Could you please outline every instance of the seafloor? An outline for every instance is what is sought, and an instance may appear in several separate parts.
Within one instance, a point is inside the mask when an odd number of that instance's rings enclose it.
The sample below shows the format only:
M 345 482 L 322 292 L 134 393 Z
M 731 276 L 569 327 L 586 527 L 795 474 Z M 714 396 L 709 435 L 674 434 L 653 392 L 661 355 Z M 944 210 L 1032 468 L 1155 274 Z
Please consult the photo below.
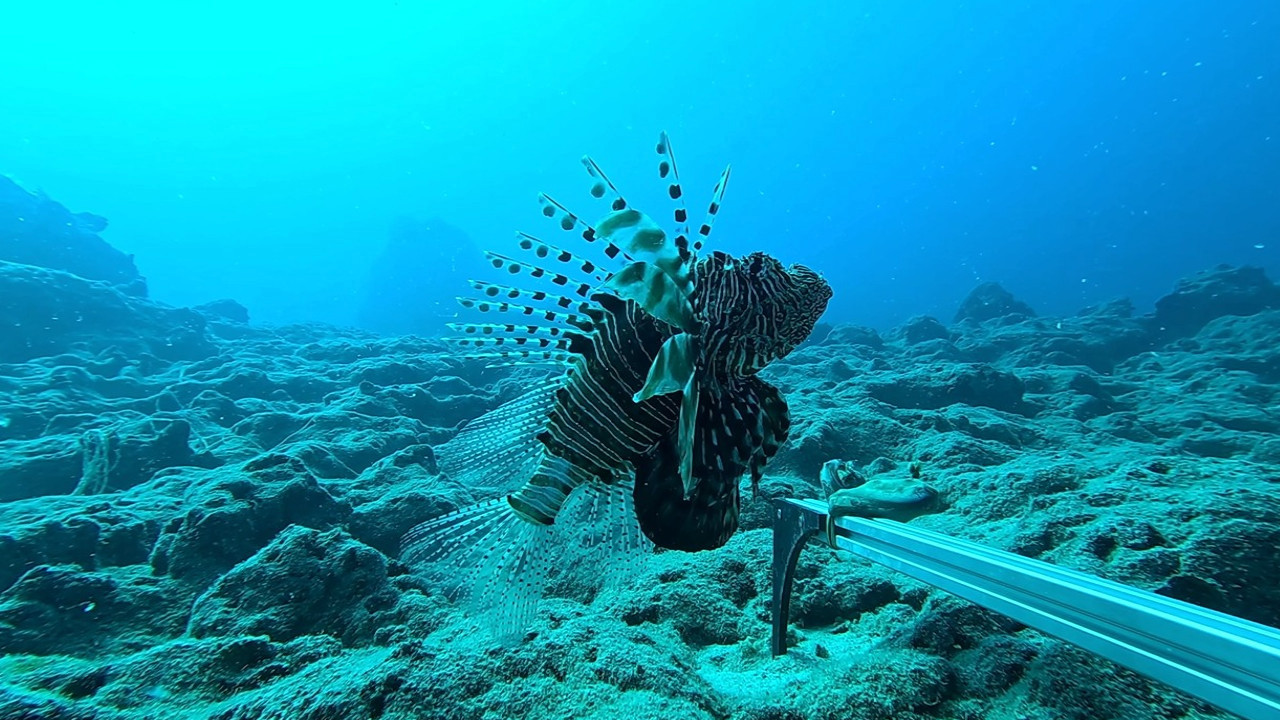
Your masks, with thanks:
M 0 668 L 0 718 L 446 718 L 700 718 L 766 720 L 861 718 L 1083 719 L 1220 717 L 1197 701 L 888 570 L 813 546 L 801 556 L 790 654 L 774 660 L 767 649 L 770 548 L 767 500 L 746 501 L 742 531 L 720 552 L 653 554 L 638 575 L 602 585 L 594 564 L 566 562 L 533 629 L 514 647 L 490 639 L 395 560 L 399 536 L 416 522 L 477 498 L 436 471 L 433 449 L 465 422 L 520 392 L 522 375 L 455 360 L 437 343 L 412 337 L 388 339 L 324 326 L 257 327 L 233 301 L 186 310 L 151 303 L 131 261 L 98 238 L 104 222 L 0 181 Z M 1280 290 L 1256 268 L 1218 268 L 1184 280 L 1146 316 L 1122 300 L 1063 318 L 1040 317 L 994 285 L 983 286 L 962 302 L 952 324 L 922 316 L 886 334 L 855 326 L 820 327 L 813 341 L 768 371 L 791 402 L 795 431 L 762 483 L 764 496 L 819 496 L 818 471 L 830 459 L 852 460 L 867 475 L 905 473 L 912 462 L 945 497 L 946 510 L 914 521 L 929 528 L 1086 571 L 1271 625 L 1280 623 Z

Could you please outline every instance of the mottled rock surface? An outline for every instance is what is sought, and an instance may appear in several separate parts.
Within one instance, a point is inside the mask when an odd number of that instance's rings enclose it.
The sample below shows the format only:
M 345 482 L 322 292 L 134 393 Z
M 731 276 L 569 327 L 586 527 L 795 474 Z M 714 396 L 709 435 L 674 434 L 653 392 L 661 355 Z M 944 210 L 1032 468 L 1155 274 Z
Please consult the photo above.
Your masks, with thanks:
M 180 311 L 59 270 L 0 263 L 0 297 L 58 322 L 2 335 L 0 354 L 0 717 L 27 718 L 600 718 L 1076 718 L 1223 717 L 1204 705 L 896 573 L 813 546 L 800 559 L 787 657 L 772 659 L 767 648 L 770 546 L 766 500 L 745 501 L 742 529 L 722 551 L 652 554 L 624 578 L 600 578 L 598 564 L 565 561 L 530 632 L 513 645 L 498 644 L 397 560 L 398 537 L 413 524 L 478 498 L 438 470 L 434 449 L 467 421 L 519 394 L 540 371 L 503 371 L 457 360 L 436 343 L 313 326 L 256 328 L 233 303 Z M 1270 304 L 1275 286 L 1254 271 L 1218 270 L 1185 282 L 1148 317 L 1120 301 L 1064 318 L 1035 317 L 1001 294 L 952 326 L 922 317 L 888 333 L 836 325 L 767 371 L 792 404 L 793 433 L 761 484 L 762 497 L 820 496 L 819 469 L 836 458 L 862 478 L 917 472 L 945 497 L 945 511 L 912 521 L 925 527 L 1082 570 L 1268 624 L 1280 625 L 1280 311 Z

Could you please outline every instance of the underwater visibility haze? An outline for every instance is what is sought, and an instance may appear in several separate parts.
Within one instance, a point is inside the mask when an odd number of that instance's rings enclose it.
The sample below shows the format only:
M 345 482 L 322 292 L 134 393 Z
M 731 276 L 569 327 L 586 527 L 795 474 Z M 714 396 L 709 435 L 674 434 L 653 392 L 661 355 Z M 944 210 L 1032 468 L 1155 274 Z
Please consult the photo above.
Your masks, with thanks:
M 717 720 L 1227 718 L 1225 711 L 911 578 L 813 542 L 800 558 L 783 656 L 770 654 L 771 501 L 818 497 L 837 515 L 889 518 L 1096 575 L 1274 627 L 1280 625 L 1280 292 L 1280 7 L 1265 3 L 620 3 L 408 2 L 248 4 L 200 7 L 147 2 L 15 4 L 0 21 L 0 718 L 713 718 Z

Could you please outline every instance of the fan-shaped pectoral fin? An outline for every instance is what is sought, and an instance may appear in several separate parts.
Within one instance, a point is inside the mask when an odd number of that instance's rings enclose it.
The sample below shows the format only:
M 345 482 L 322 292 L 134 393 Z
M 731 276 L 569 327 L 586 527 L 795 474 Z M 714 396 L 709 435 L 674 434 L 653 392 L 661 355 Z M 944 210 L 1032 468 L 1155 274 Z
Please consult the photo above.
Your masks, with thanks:
M 680 333 L 671 337 L 662 345 L 649 370 L 645 384 L 640 391 L 633 395 L 633 401 L 638 403 L 655 396 L 668 394 L 682 390 L 688 385 L 693 375 L 695 362 L 692 336 L 686 333 Z
M 636 261 L 623 268 L 606 283 L 605 287 L 622 299 L 631 300 L 644 308 L 646 312 L 676 328 L 687 331 L 692 330 L 695 326 L 693 310 L 689 300 L 687 287 L 683 288 L 667 273 L 653 263 Z
M 699 394 L 695 377 L 691 375 L 683 390 L 683 397 L 681 405 L 678 428 L 679 469 L 683 487 L 685 500 L 691 496 L 697 481 L 692 474 L 696 422 Z

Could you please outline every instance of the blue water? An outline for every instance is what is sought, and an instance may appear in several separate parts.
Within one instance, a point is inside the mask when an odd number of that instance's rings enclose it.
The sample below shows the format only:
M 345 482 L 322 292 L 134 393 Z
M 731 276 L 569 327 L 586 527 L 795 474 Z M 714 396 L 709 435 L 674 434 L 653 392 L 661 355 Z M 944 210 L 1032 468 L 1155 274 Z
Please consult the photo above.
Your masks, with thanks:
M 735 168 L 713 244 L 734 253 L 758 249 L 823 270 L 837 291 L 828 318 L 884 327 L 921 312 L 949 320 L 962 296 L 979 281 L 997 280 L 1042 313 L 1071 313 L 1089 304 L 1128 295 L 1143 309 L 1186 274 L 1218 263 L 1255 264 L 1280 274 L 1280 6 L 1271 2 L 902 3 L 898 2 L 650 2 L 368 2 L 333 5 L 231 2 L 195 12 L 173 3 L 27 3 L 6 5 L 0 28 L 0 170 L 72 208 L 109 217 L 104 239 L 134 255 L 157 300 L 183 306 L 229 296 L 247 305 L 255 320 L 355 322 L 369 275 L 398 222 L 448 223 L 483 247 L 503 248 L 515 230 L 544 231 L 533 197 L 543 189 L 573 207 L 591 207 L 578 157 L 590 152 L 637 206 L 663 208 L 652 146 L 660 129 L 670 132 L 695 220 L 724 164 Z M 462 291 L 460 273 L 435 263 L 413 271 L 438 295 Z

